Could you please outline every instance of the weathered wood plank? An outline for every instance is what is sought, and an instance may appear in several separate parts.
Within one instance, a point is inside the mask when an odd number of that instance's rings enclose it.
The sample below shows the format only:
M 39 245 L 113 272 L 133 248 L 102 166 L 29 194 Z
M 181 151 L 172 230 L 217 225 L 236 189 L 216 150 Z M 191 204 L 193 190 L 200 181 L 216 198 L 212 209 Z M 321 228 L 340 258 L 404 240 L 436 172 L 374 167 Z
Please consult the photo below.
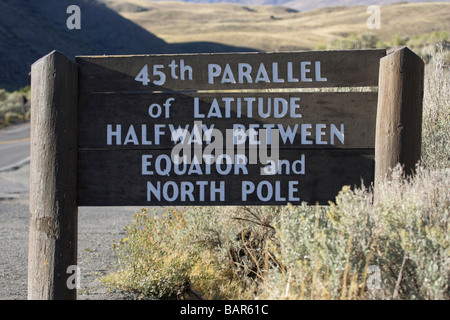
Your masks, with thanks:
M 149 151 L 145 150 L 122 150 L 80 151 L 78 161 L 78 202 L 80 206 L 140 205 L 147 206 L 174 205 L 280 205 L 290 202 L 296 204 L 305 201 L 313 204 L 317 201 L 323 204 L 333 200 L 344 185 L 361 186 L 361 178 L 367 186 L 373 181 L 374 163 L 373 150 L 357 150 L 351 151 L 334 149 L 336 150 L 284 150 L 280 152 L 280 160 L 289 160 L 291 164 L 296 160 L 300 161 L 295 164 L 295 171 L 283 171 L 275 175 L 260 175 L 261 165 L 246 165 L 247 172 L 236 166 L 230 167 L 228 172 L 226 166 L 222 165 L 222 171 L 218 171 L 215 165 L 212 165 L 210 175 L 203 175 L 193 172 L 189 173 L 189 165 L 184 171 L 175 171 L 173 167 L 167 172 L 155 170 L 164 170 L 167 163 L 164 159 L 170 158 L 170 150 Z M 242 198 L 242 181 L 250 181 L 256 185 L 262 181 L 267 181 L 275 185 L 278 180 L 281 187 L 279 194 L 285 200 L 277 201 L 273 198 L 267 201 L 262 201 L 252 192 L 246 199 Z M 152 182 L 155 187 L 160 183 L 162 188 L 168 181 L 167 192 L 170 198 L 162 198 L 158 201 L 154 196 L 148 202 L 147 193 L 147 182 Z M 183 202 L 180 194 L 171 201 L 173 195 L 173 185 L 181 186 L 181 182 L 188 182 L 194 184 L 193 198 L 187 197 Z M 225 192 L 210 192 L 210 183 L 205 188 L 204 201 L 201 202 L 200 181 L 216 181 L 215 187 L 219 189 L 220 181 L 225 181 Z M 297 184 L 290 187 L 293 197 L 298 197 L 299 201 L 289 200 L 289 180 Z M 142 155 L 153 155 L 147 159 L 150 163 L 142 164 Z M 207 172 L 206 164 L 201 164 L 201 173 Z M 262 186 L 261 193 L 266 196 L 267 186 Z M 211 201 L 211 193 L 216 197 L 215 201 Z M 294 192 L 297 185 L 299 192 Z M 236 173 L 235 168 L 239 169 Z
M 33 63 L 31 70 L 31 146 L 30 169 L 30 217 L 29 240 L 28 269 L 28 299 L 76 299 L 76 289 L 72 289 L 67 286 L 67 267 L 77 264 L 77 198 L 76 194 L 77 156 L 77 66 L 63 55 L 55 51 Z
M 376 50 L 328 51 L 319 51 L 272 53 L 206 54 L 164 55 L 108 56 L 80 56 L 76 58 L 80 71 L 79 83 L 81 92 L 163 91 L 205 90 L 252 89 L 285 88 L 338 87 L 367 86 L 378 86 L 379 59 L 386 55 L 386 50 Z M 141 82 L 134 80 L 139 74 L 144 81 L 144 75 L 148 75 L 149 84 L 145 85 Z M 142 70 L 146 65 L 148 70 Z
M 165 149 L 175 145 L 171 138 L 171 124 L 175 128 L 188 126 L 191 133 L 195 121 L 199 121 L 210 129 L 213 124 L 215 129 L 221 130 L 225 139 L 226 129 L 233 129 L 234 125 L 243 125 L 247 130 L 251 126 L 257 129 L 277 129 L 280 124 L 280 148 L 375 148 L 375 128 L 377 93 L 371 92 L 323 93 L 304 93 L 287 92 L 283 93 L 202 93 L 132 94 L 128 93 L 92 94 L 84 93 L 80 94 L 79 113 L 79 149 L 93 148 L 124 149 L 134 148 L 147 149 Z M 344 144 L 333 135 L 333 142 L 330 135 L 332 125 L 340 131 L 343 124 Z M 108 132 L 117 132 L 120 124 L 120 137 L 114 136 L 107 146 Z M 317 124 L 327 125 L 319 131 L 325 134 L 316 140 Z M 134 130 L 137 139 L 126 139 L 129 130 Z M 258 111 L 259 100 L 263 107 L 259 115 Z M 164 133 L 159 135 L 156 131 Z M 290 135 L 291 130 L 294 134 Z
M 407 48 L 402 48 L 390 54 L 381 60 L 380 71 L 380 81 L 378 107 L 376 126 L 376 181 L 381 183 L 389 174 L 391 169 L 399 163 L 403 166 L 406 174 L 412 174 L 415 170 L 415 166 L 420 159 L 421 147 L 422 108 L 423 90 L 424 64 L 421 58 Z

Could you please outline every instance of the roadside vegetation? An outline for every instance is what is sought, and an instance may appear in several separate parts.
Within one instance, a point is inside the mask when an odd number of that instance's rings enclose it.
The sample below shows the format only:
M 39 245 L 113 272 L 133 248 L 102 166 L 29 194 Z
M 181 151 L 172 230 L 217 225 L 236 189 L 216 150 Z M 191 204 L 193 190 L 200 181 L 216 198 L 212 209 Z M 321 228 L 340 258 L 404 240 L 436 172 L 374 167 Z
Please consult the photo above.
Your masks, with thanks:
M 406 46 L 411 49 L 421 49 L 430 45 L 434 46 L 437 43 L 445 43 L 450 41 L 448 32 L 443 30 L 441 31 L 434 31 L 430 33 L 419 34 L 415 34 L 411 36 L 401 36 L 397 34 L 393 35 L 390 41 L 383 41 L 379 39 L 376 33 L 370 32 L 359 35 L 355 35 L 355 34 L 343 37 L 334 38 L 326 45 L 317 46 L 316 49 L 326 50 L 327 49 L 331 50 L 348 49 L 359 49 L 382 48 L 388 48 L 398 46 Z
M 9 92 L 4 89 L 0 89 L 0 128 L 16 123 L 30 120 L 30 87 L 28 86 L 16 91 Z
M 344 187 L 330 206 L 295 206 L 207 207 L 163 208 L 162 212 L 150 211 L 144 208 L 135 214 L 134 220 L 126 228 L 126 236 L 114 245 L 119 261 L 118 269 L 101 280 L 114 289 L 137 292 L 143 296 L 186 299 L 449 299 L 450 253 L 449 213 L 450 201 L 450 79 L 448 42 L 431 48 L 426 43 L 427 52 L 423 56 L 426 61 L 423 112 L 422 157 L 414 176 L 406 179 L 400 166 L 394 169 L 390 178 L 377 187 L 377 201 L 373 198 L 374 189 Z
M 381 5 L 381 29 L 368 30 L 365 26 L 368 18 L 367 5 L 355 6 L 337 6 L 299 12 L 278 6 L 245 6 L 233 4 L 218 4 L 209 6 L 190 3 L 132 0 L 127 0 L 128 5 L 120 5 L 115 1 L 104 0 L 105 3 L 120 14 L 168 43 L 184 45 L 187 43 L 209 41 L 233 46 L 250 48 L 263 51 L 294 51 L 311 50 L 320 45 L 324 45 L 338 38 L 350 38 L 354 35 L 360 36 L 369 31 L 376 35 L 380 42 L 391 43 L 396 33 L 401 43 L 406 38 L 411 39 L 442 30 L 448 31 L 449 12 L 449 2 L 432 2 L 410 3 L 404 2 L 388 5 Z M 169 27 L 164 21 L 171 21 Z

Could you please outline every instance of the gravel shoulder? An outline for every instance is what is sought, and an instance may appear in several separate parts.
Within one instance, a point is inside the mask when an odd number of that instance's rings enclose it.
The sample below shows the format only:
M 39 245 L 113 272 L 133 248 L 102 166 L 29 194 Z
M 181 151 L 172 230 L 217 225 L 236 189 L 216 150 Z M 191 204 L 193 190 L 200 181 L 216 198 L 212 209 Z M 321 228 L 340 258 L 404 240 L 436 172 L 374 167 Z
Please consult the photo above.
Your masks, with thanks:
M 116 267 L 117 258 L 112 248 L 113 241 L 117 241 L 124 236 L 124 226 L 130 223 L 132 217 L 139 207 L 80 207 L 78 213 L 78 264 L 81 274 L 81 287 L 78 292 L 78 300 L 113 300 L 136 299 L 136 295 L 120 292 L 112 292 L 103 284 L 98 279 L 104 275 L 113 271 Z M 27 299 L 27 268 L 29 213 L 28 205 L 29 201 L 29 165 L 27 164 L 14 171 L 0 172 L 0 300 L 22 300 Z

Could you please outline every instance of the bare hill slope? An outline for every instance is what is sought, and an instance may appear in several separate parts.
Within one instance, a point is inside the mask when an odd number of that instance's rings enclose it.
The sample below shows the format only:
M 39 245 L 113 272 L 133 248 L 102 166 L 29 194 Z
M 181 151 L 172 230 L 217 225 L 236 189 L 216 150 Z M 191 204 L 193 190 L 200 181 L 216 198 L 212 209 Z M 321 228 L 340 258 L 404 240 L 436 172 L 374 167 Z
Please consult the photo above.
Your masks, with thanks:
M 30 65 L 39 58 L 53 50 L 57 50 L 69 56 L 92 54 L 132 54 L 157 53 L 195 52 L 196 46 L 189 44 L 170 45 L 147 30 L 120 15 L 103 4 L 94 0 L 0 0 L 0 63 L 2 67 L 0 73 L 0 88 L 13 89 L 29 84 Z M 66 21 L 69 16 L 66 12 L 68 5 L 78 5 L 81 9 L 81 30 L 69 30 L 66 25 Z M 246 49 L 229 46 L 202 42 L 199 46 L 205 51 L 240 51 Z
M 334 38 L 371 33 L 375 34 L 380 40 L 389 41 L 394 35 L 409 36 L 443 30 L 450 31 L 450 2 L 403 3 L 381 6 L 381 29 L 368 30 L 366 22 L 369 16 L 366 6 L 346 7 L 330 7 L 304 12 L 299 12 L 282 6 L 246 6 L 231 4 L 198 4 L 181 2 L 130 0 L 103 0 L 112 8 L 117 11 L 124 17 L 138 24 L 169 43 L 178 43 L 202 41 L 212 41 L 234 46 L 238 45 L 269 51 L 277 51 L 310 49 L 326 44 Z
M 293 8 L 302 11 L 310 10 L 327 7 L 338 6 L 358 6 L 381 5 L 391 4 L 401 2 L 398 0 L 317 0 L 313 1 L 309 0 L 174 0 L 190 3 L 230 3 L 248 6 L 265 5 L 283 6 Z M 423 0 L 409 0 L 404 2 L 412 3 L 423 2 Z M 427 2 L 439 2 L 439 0 L 430 0 Z M 149 0 L 152 1 L 166 1 L 164 0 Z

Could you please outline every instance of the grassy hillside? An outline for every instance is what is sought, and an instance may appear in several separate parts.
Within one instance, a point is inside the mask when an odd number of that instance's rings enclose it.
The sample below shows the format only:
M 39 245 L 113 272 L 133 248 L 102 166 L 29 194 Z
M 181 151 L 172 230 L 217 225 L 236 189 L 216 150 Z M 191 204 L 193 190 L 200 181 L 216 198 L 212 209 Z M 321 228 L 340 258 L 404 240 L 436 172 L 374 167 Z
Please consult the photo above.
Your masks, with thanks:
M 113 9 L 118 11 L 122 16 L 132 21 L 170 43 L 180 43 L 200 41 L 212 41 L 234 46 L 239 45 L 266 51 L 277 51 L 312 49 L 329 42 L 338 37 L 345 37 L 351 35 L 361 35 L 368 32 L 374 33 L 382 41 L 390 41 L 393 35 L 409 36 L 443 30 L 450 30 L 450 3 L 406 3 L 381 6 L 381 30 L 369 30 L 366 25 L 367 17 L 366 6 L 350 7 L 333 7 L 304 12 L 300 12 L 280 6 L 246 6 L 230 4 L 213 4 L 209 5 L 163 1 L 159 2 L 138 0 L 103 0 Z
M 174 0 L 177 1 L 181 1 L 191 3 L 231 3 L 243 5 L 279 5 L 296 9 L 302 11 L 311 10 L 325 7 L 336 6 L 355 6 L 362 5 L 366 6 L 373 5 L 383 5 L 401 2 L 397 0 L 318 0 L 314 1 L 306 0 Z M 423 0 L 410 0 L 406 2 L 412 3 L 417 2 L 423 2 Z M 430 0 L 427 2 L 440 2 L 435 0 Z M 148 0 L 151 1 L 166 1 L 164 0 Z
M 302 12 L 279 6 L 247 6 L 232 4 L 197 4 L 181 2 L 133 0 L 75 0 L 71 1 L 49 0 L 35 2 L 27 0 L 2 0 L 0 4 L 0 62 L 3 67 L 0 77 L 0 88 L 16 90 L 29 84 L 30 66 L 34 61 L 53 50 L 59 50 L 70 57 L 87 54 L 118 54 L 253 51 L 283 51 L 312 49 L 331 43 L 334 39 L 361 35 L 372 31 L 381 42 L 390 42 L 394 35 L 405 36 L 450 30 L 450 3 L 426 3 L 390 5 L 382 7 L 381 30 L 368 30 L 366 26 L 367 15 L 365 6 L 355 7 L 334 7 Z M 66 10 L 71 3 L 81 7 L 82 30 L 69 30 L 66 26 L 67 15 Z

